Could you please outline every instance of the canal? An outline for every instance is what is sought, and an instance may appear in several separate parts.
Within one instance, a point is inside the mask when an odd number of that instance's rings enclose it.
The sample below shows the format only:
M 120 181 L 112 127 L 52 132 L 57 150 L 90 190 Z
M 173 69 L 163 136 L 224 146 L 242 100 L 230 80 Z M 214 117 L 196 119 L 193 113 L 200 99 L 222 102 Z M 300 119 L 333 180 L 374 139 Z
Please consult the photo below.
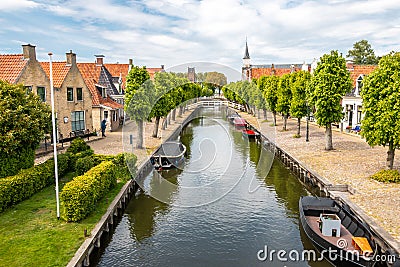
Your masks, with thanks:
M 299 222 L 298 201 L 301 196 L 310 194 L 296 178 L 269 152 L 256 143 L 247 139 L 226 120 L 226 109 L 206 108 L 201 111 L 201 117 L 191 121 L 183 130 L 179 140 L 187 147 L 187 156 L 183 169 L 149 173 L 142 187 L 128 205 L 107 246 L 102 252 L 97 261 L 97 266 L 266 266 L 331 266 L 325 261 L 301 261 L 301 254 L 304 249 L 313 249 L 300 228 Z M 267 251 L 269 257 L 272 250 L 285 250 L 287 261 L 280 261 L 275 253 L 264 261 L 259 259 L 266 255 L 259 250 Z M 288 255 L 292 252 L 292 259 L 299 251 L 300 261 L 291 261 Z

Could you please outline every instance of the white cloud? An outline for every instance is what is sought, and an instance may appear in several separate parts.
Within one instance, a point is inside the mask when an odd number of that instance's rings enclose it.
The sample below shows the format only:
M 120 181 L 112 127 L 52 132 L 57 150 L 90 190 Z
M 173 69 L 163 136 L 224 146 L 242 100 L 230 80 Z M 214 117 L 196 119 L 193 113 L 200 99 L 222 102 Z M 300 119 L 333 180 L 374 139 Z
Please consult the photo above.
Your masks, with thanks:
M 0 1 L 0 10 L 5 11 L 14 11 L 16 10 L 21 11 L 21 9 L 26 8 L 32 8 L 37 7 L 40 5 L 34 1 L 26 0 L 11 0 L 13 1 L 7 0 L 2 0 L 4 1 Z

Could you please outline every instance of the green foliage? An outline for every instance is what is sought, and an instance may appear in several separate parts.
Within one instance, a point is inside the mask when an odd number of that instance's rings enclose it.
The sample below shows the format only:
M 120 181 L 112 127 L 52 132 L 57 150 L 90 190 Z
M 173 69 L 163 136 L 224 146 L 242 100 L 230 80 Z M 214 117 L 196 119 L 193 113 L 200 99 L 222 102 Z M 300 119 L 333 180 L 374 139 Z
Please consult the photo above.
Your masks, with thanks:
M 23 148 L 19 149 L 19 153 L 12 153 L 11 155 L 5 154 L 0 154 L 0 178 L 1 178 L 17 174 L 21 169 L 26 169 L 32 167 L 34 164 L 35 154 L 35 150 L 32 149 L 28 147 L 27 148 Z
M 295 117 L 296 118 L 301 118 L 307 115 L 307 90 L 306 90 L 308 82 L 309 82 L 311 78 L 311 74 L 307 71 L 294 72 L 295 78 L 291 88 L 292 92 L 292 98 L 291 102 L 290 111 L 291 116 Z
M 219 86 L 220 87 L 221 87 L 227 84 L 227 77 L 222 73 L 217 72 L 213 71 L 215 72 L 206 72 L 205 75 L 205 79 L 201 81 L 203 81 L 207 83 L 211 83 Z
M 400 92 L 400 53 L 392 53 L 382 57 L 376 70 L 364 78 L 361 93 L 360 92 L 363 102 L 363 107 L 364 117 L 362 123 L 362 135 L 371 146 L 377 145 L 390 146 L 394 148 L 400 147 L 400 100 L 399 96 Z
M 236 82 L 233 82 L 227 85 L 222 88 L 222 91 L 225 97 L 229 100 L 244 105 L 254 106 L 259 103 L 259 99 L 261 95 L 261 92 L 257 87 L 255 83 L 247 81 L 240 81 Z
M 350 73 L 347 71 L 345 59 L 335 51 L 331 51 L 331 53 L 323 55 L 320 59 L 320 63 L 318 64 L 313 76 L 312 76 L 309 89 L 310 91 L 310 102 L 315 105 L 316 111 L 314 114 L 318 124 L 322 126 L 327 126 L 334 122 L 338 122 L 342 119 L 344 115 L 342 111 L 341 100 L 344 95 L 352 89 L 352 82 L 350 78 Z
M 75 166 L 75 171 L 78 176 L 83 174 L 88 171 L 95 166 L 99 164 L 104 161 L 114 160 L 115 156 L 105 155 L 92 154 L 92 155 L 81 157 L 76 159 Z
M 380 182 L 389 183 L 400 183 L 400 174 L 398 170 L 382 170 L 378 172 L 371 176 L 369 177 L 372 179 L 376 180 Z
M 111 161 L 105 161 L 91 169 L 83 175 L 76 177 L 70 182 L 65 185 L 61 193 L 61 198 L 64 209 L 64 213 L 63 215 L 66 220 L 70 222 L 77 222 L 87 217 L 95 208 L 96 203 L 117 183 L 116 173 L 117 165 Z
M 261 76 L 258 81 L 258 83 L 257 83 L 259 87 L 263 92 L 266 103 L 270 111 L 275 112 L 277 112 L 278 95 L 277 94 L 279 82 L 279 78 L 280 77 L 272 75 L 274 76 Z
M 279 82 L 277 94 L 278 98 L 276 110 L 282 113 L 287 116 L 289 114 L 291 103 L 292 93 L 291 88 L 293 81 L 293 75 L 291 74 L 285 74 L 280 78 Z
M 77 153 L 86 151 L 91 149 L 89 145 L 85 144 L 87 143 L 81 138 L 80 137 L 76 138 L 72 141 L 70 146 L 68 147 L 67 152 L 75 154 Z
M 374 65 L 378 63 L 378 59 L 375 55 L 374 51 L 371 46 L 368 42 L 367 40 L 362 40 L 357 42 L 353 45 L 353 49 L 348 51 L 348 53 L 347 57 L 352 57 L 355 64 L 364 65 Z
M 0 168 L 0 177 L 4 177 L 8 175 L 12 175 L 22 168 L 32 167 L 33 163 L 31 155 L 33 149 L 35 150 L 46 133 L 50 131 L 51 122 L 50 118 L 51 114 L 49 106 L 41 101 L 38 97 L 31 93 L 27 94 L 23 85 L 13 85 L 0 80 L 0 155 L 7 155 L 8 158 L 5 163 L 2 159 L 2 165 Z M 21 157 L 22 154 L 27 155 L 27 160 Z M 6 158 L 1 156 L 0 159 Z
M 50 185 L 55 183 L 54 168 L 54 160 L 51 159 L 39 165 L 21 171 L 16 175 L 0 179 L 0 212 L 15 204 L 30 197 L 37 192 Z M 60 155 L 57 157 L 58 161 L 58 170 L 59 176 L 64 175 L 69 169 L 69 159 L 68 155 Z

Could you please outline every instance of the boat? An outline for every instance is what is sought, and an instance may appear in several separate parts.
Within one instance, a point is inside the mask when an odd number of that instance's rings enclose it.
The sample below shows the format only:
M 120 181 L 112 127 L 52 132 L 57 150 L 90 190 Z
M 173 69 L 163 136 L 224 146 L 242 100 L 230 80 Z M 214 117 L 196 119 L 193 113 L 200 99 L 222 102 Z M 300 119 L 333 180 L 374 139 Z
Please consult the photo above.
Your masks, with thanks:
M 255 139 L 259 138 L 259 133 L 256 132 L 250 129 L 245 129 L 241 131 L 243 136 L 248 138 L 250 140 L 257 140 Z
M 150 161 L 156 170 L 160 170 L 169 169 L 173 168 L 178 167 L 183 163 L 186 150 L 186 146 L 180 142 L 174 141 L 167 141 L 160 146 L 154 153 L 151 157 Z
M 236 114 L 238 113 L 234 113 L 228 116 L 227 117 L 228 120 L 232 125 L 235 118 L 240 118 L 240 115 Z
M 242 118 L 238 117 L 233 119 L 233 123 L 237 129 L 243 128 L 247 126 L 246 120 Z
M 336 266 L 365 266 L 369 267 L 376 266 L 393 266 L 383 262 L 376 262 L 373 260 L 377 254 L 381 254 L 380 249 L 374 239 L 376 238 L 371 232 L 366 224 L 356 217 L 354 213 L 345 204 L 341 205 L 337 201 L 330 198 L 307 196 L 302 196 L 299 201 L 300 220 L 304 231 L 315 247 L 327 260 Z

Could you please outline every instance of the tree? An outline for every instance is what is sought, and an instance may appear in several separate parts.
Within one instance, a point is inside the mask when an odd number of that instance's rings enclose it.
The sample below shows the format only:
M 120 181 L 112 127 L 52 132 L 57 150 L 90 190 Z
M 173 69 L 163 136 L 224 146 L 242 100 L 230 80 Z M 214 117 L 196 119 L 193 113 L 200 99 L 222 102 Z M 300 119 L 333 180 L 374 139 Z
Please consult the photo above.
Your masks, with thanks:
M 263 87 L 264 97 L 268 106 L 268 107 L 273 114 L 273 122 L 274 126 L 276 126 L 276 122 L 277 104 L 278 98 L 277 94 L 279 81 L 279 77 L 274 75 L 272 76 L 264 76 L 260 77 L 259 85 L 262 89 Z
M 331 123 L 338 122 L 343 118 L 344 115 L 340 101 L 344 95 L 352 89 L 352 82 L 350 78 L 350 73 L 347 71 L 345 59 L 335 51 L 331 51 L 330 54 L 326 54 L 321 57 L 316 69 L 311 79 L 310 86 L 310 101 L 316 108 L 314 115 L 317 120 L 317 123 L 321 126 L 325 126 L 325 139 L 326 141 L 325 150 L 333 150 L 332 139 L 332 132 Z
M 387 167 L 392 170 L 395 153 L 395 149 L 400 147 L 400 97 L 399 99 L 400 89 L 399 85 L 400 79 L 400 53 L 393 52 L 388 55 L 384 56 L 380 61 L 377 69 L 366 77 L 363 81 L 363 86 L 361 92 L 363 107 L 364 117 L 362 121 L 362 129 L 361 133 L 370 146 L 380 145 L 388 147 Z
M 26 90 L 23 85 L 13 85 L 0 80 L 0 172 L 0 177 L 10 176 L 15 174 L 21 169 L 32 167 L 34 163 L 35 150 L 46 133 L 50 132 L 51 126 L 51 114 L 50 107 L 44 103 L 36 96 L 31 93 L 27 94 Z
M 137 148 L 143 149 L 143 139 L 144 141 L 143 130 L 144 130 L 143 125 L 144 121 L 148 118 L 151 110 L 151 104 L 153 100 L 154 96 L 154 88 L 152 83 L 150 79 L 150 76 L 145 67 L 134 66 L 128 74 L 127 79 L 127 85 L 125 93 L 125 110 L 130 117 L 137 123 L 138 127 L 138 133 Z
M 299 71 L 294 74 L 295 78 L 291 88 L 292 94 L 292 99 L 290 109 L 290 115 L 298 119 L 297 128 L 297 137 L 300 137 L 300 128 L 301 118 L 307 115 L 308 108 L 307 105 L 307 96 L 306 91 L 307 85 L 311 78 L 310 72 L 306 71 Z
M 216 85 L 223 86 L 227 84 L 227 80 L 226 76 L 222 73 L 217 72 L 213 71 L 215 72 L 209 72 L 205 73 L 205 79 L 204 81 L 208 83 L 212 83 Z
M 378 59 L 375 55 L 374 51 L 371 46 L 368 42 L 367 40 L 362 40 L 357 42 L 353 45 L 353 49 L 348 51 L 348 53 L 347 57 L 353 57 L 353 60 L 355 64 L 364 65 L 374 65 L 378 63 Z
M 293 74 L 284 74 L 280 79 L 279 81 L 277 93 L 277 97 L 278 97 L 276 110 L 282 113 L 284 117 L 283 131 L 286 131 L 287 121 L 289 115 L 291 103 L 292 95 L 291 89 L 293 77 Z

